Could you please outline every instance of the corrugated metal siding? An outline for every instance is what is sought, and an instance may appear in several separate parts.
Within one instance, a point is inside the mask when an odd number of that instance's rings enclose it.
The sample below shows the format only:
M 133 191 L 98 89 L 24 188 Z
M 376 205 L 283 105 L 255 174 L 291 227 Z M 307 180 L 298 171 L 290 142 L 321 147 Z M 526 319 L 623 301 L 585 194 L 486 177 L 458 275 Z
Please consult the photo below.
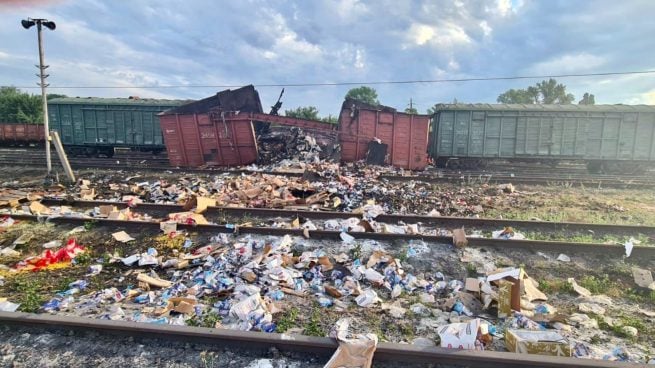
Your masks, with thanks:
M 617 104 L 611 105 L 607 104 L 603 105 L 587 105 L 565 104 L 486 104 L 482 103 L 476 104 L 436 104 L 436 111 L 453 111 L 457 110 L 470 111 L 528 111 L 551 112 L 651 112 L 655 112 L 655 105 L 629 105 Z
M 257 160 L 258 155 L 254 132 L 251 121 L 245 120 L 225 120 L 213 118 L 210 114 L 169 114 L 159 116 L 170 163 L 174 166 L 192 167 L 205 166 L 235 166 L 253 163 Z
M 388 158 L 386 163 L 398 167 L 416 170 L 420 170 L 427 166 L 427 152 L 429 121 L 429 115 L 413 115 L 391 111 L 385 109 L 375 110 L 363 107 L 355 107 L 355 112 L 348 103 L 344 103 L 340 116 L 340 135 L 342 154 L 341 152 L 342 161 L 351 162 L 365 159 L 369 142 L 374 138 L 379 138 L 383 143 L 388 145 Z
M 624 111 L 611 111 L 607 109 L 593 109 L 561 111 L 510 110 L 494 109 L 486 111 L 474 110 L 438 110 L 433 119 L 433 134 L 430 152 L 433 157 L 538 157 L 620 160 L 654 160 L 655 111 L 639 105 L 639 109 L 629 107 Z M 652 112 L 640 112 L 644 109 Z
M 112 104 L 85 104 L 80 101 L 73 103 L 67 103 L 68 99 L 54 99 L 49 102 L 49 115 L 50 129 L 58 131 L 64 145 L 106 145 L 130 147 L 163 147 L 163 139 L 157 114 L 174 106 L 170 105 L 156 104 L 149 105 L 145 102 L 133 103 L 124 105 Z
M 20 143 L 25 142 L 39 142 L 44 141 L 44 132 L 42 124 L 28 124 L 6 123 L 0 123 L 0 142 L 5 142 L 9 143 L 16 142 Z

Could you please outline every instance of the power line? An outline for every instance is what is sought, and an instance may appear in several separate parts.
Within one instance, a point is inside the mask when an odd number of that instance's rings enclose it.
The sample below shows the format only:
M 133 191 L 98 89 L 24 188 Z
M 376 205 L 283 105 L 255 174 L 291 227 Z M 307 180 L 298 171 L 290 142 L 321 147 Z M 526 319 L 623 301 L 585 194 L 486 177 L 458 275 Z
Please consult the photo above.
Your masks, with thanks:
M 369 81 L 347 82 L 304 83 L 270 84 L 253 84 L 257 87 L 314 87 L 337 86 L 364 85 L 424 84 L 437 83 L 462 82 L 489 81 L 530 79 L 553 78 L 584 77 L 649 74 L 655 73 L 655 70 L 646 70 L 644 71 L 610 72 L 598 73 L 565 74 L 543 75 L 519 76 L 482 77 L 470 78 L 444 79 L 422 80 L 386 81 Z M 150 85 L 136 86 L 49 86 L 50 89 L 125 89 L 131 88 L 146 89 L 190 88 L 238 88 L 245 84 L 239 85 L 160 85 L 154 86 Z M 18 88 L 24 89 L 39 88 L 30 86 L 19 86 Z

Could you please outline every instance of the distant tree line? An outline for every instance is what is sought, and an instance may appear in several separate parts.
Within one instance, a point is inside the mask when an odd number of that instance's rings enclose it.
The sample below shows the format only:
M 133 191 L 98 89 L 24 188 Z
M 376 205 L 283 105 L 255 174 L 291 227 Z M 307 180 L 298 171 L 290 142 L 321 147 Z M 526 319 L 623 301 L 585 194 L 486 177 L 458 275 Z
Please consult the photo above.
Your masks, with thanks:
M 41 124 L 43 121 L 43 116 L 41 96 L 27 93 L 21 91 L 15 87 L 5 87 L 0 87 L 0 123 L 24 123 Z M 48 99 L 63 97 L 67 97 L 65 95 L 57 94 L 47 94 Z
M 510 89 L 498 96 L 497 102 L 511 104 L 572 104 L 575 99 L 574 95 L 566 91 L 566 87 L 563 83 L 558 83 L 555 79 L 551 78 L 537 83 L 524 89 Z M 582 99 L 577 103 L 581 105 L 595 105 L 595 97 L 593 94 L 585 93 Z

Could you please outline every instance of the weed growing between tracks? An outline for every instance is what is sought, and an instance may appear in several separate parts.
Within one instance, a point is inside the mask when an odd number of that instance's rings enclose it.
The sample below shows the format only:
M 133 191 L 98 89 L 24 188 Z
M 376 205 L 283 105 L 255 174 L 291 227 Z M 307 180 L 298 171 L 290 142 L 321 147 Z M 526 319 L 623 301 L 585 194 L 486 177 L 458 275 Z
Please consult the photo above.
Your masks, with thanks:
M 573 260 L 568 263 L 554 261 L 555 254 L 548 260 L 530 251 L 494 249 L 486 249 L 483 253 L 489 257 L 495 267 L 508 266 L 523 266 L 531 277 L 539 281 L 541 290 L 549 296 L 549 302 L 565 314 L 578 313 L 578 301 L 566 279 L 573 276 L 580 285 L 589 288 L 595 294 L 610 295 L 615 305 L 606 313 L 624 325 L 639 328 L 639 335 L 634 339 L 629 339 L 613 328 L 597 332 L 598 337 L 585 336 L 586 341 L 595 341 L 601 344 L 616 344 L 619 339 L 645 345 L 654 338 L 648 319 L 637 313 L 625 313 L 626 307 L 637 305 L 645 309 L 652 309 L 655 304 L 653 297 L 634 287 L 631 271 L 632 262 L 648 264 L 649 260 L 629 259 L 625 261 L 606 257 L 569 254 Z M 35 312 L 57 292 L 65 289 L 71 281 L 86 278 L 90 283 L 84 294 L 114 286 L 121 291 L 134 284 L 134 269 L 144 269 L 136 266 L 128 267 L 119 262 L 110 264 L 106 263 L 118 249 L 123 256 L 145 251 L 149 247 L 155 247 L 160 254 L 174 254 L 182 244 L 180 239 L 164 237 L 156 233 L 150 234 L 129 232 L 138 240 L 124 244 L 111 239 L 110 233 L 117 230 L 98 226 L 85 233 L 75 234 L 79 242 L 87 247 L 88 253 L 79 263 L 66 268 L 37 272 L 5 273 L 5 285 L 0 286 L 0 295 L 21 303 L 21 310 Z M 279 302 L 282 312 L 273 316 L 279 332 L 298 333 L 314 336 L 325 336 L 339 317 L 348 316 L 353 318 L 355 331 L 375 333 L 381 341 L 410 342 L 418 336 L 436 340 L 436 333 L 425 323 L 450 314 L 448 310 L 438 310 L 438 306 L 430 305 L 430 314 L 422 315 L 412 312 L 410 306 L 422 302 L 419 293 L 404 293 L 397 299 L 407 311 L 403 319 L 395 319 L 378 307 L 360 308 L 351 297 L 343 298 L 348 305 L 343 311 L 322 307 L 315 302 L 312 293 L 302 297 L 287 295 Z M 462 279 L 479 276 L 477 268 L 471 263 L 460 262 L 461 250 L 430 244 L 432 251 L 419 257 L 407 257 L 407 242 L 399 241 L 383 245 L 395 258 L 402 259 L 404 271 L 420 276 L 440 271 L 450 279 Z M 47 225 L 47 238 L 36 240 L 21 249 L 22 257 L 39 253 L 43 242 L 56 238 L 66 239 L 65 233 L 71 229 L 65 226 L 57 227 Z M 208 312 L 186 321 L 194 326 L 214 327 L 221 319 L 216 313 Z M 26 225 L 16 234 L 12 228 L 0 236 L 6 245 L 22 234 L 44 225 Z M 89 264 L 103 262 L 103 273 L 93 277 L 85 277 Z M 351 248 L 350 254 L 367 259 L 372 249 L 360 246 Z M 199 302 L 209 307 L 224 297 L 217 295 L 203 296 Z M 207 244 L 205 236 L 191 233 L 188 237 L 197 245 Z M 383 288 L 374 288 L 379 296 L 387 302 L 391 301 L 388 291 Z M 332 242 L 318 243 L 329 254 L 339 244 Z M 493 349 L 503 350 L 501 340 Z M 163 276 L 166 272 L 156 267 L 156 272 Z M 436 298 L 447 297 L 437 293 Z M 302 242 L 312 243 L 311 239 Z M 4 263 L 11 267 L 12 263 Z
M 495 202 L 489 209 L 485 208 L 483 217 L 523 220 L 528 220 L 537 218 L 545 221 L 562 222 L 582 222 L 612 224 L 632 224 L 655 225 L 655 191 L 646 189 L 592 189 L 576 187 L 567 188 L 540 186 L 519 186 L 520 196 L 517 196 L 513 202 Z

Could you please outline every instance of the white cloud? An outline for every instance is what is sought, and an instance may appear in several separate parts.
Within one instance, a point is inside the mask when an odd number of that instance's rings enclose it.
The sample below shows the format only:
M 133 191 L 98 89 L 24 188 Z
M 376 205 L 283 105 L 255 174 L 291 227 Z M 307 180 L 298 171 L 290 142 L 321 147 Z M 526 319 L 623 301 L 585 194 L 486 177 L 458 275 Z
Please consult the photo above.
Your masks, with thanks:
M 273 42 L 265 48 L 261 48 L 253 45 L 246 45 L 245 47 L 251 53 L 259 54 L 263 58 L 271 60 L 288 59 L 293 58 L 300 62 L 310 62 L 317 59 L 322 55 L 322 51 L 320 47 L 303 39 L 293 30 L 288 26 L 285 17 L 281 14 L 268 9 L 265 21 L 255 30 L 258 32 L 263 32 L 268 35 L 273 35 Z
M 327 61 L 333 65 L 337 65 L 342 72 L 350 70 L 354 68 L 360 71 L 366 69 L 367 65 L 366 51 L 361 46 L 357 46 L 353 44 L 345 44 L 341 49 L 333 53 L 333 57 Z
M 339 0 L 336 4 L 336 11 L 338 15 L 341 19 L 350 21 L 355 19 L 363 15 L 369 11 L 368 7 L 359 0 Z
M 456 60 L 452 59 L 448 62 L 448 68 L 453 71 L 457 71 L 460 69 L 460 65 Z
M 472 40 L 463 28 L 453 23 L 444 23 L 437 26 L 432 26 L 424 24 L 413 23 L 407 31 L 406 34 L 407 39 L 414 45 L 418 46 L 429 45 L 441 47 L 453 47 L 459 45 L 470 44 Z
M 517 12 L 524 4 L 524 0 L 496 0 L 493 7 L 485 7 L 485 10 L 488 12 L 500 15 L 500 16 L 505 17 L 513 14 Z
M 487 21 L 485 20 L 484 20 L 480 22 L 479 25 L 482 30 L 485 37 L 489 37 L 491 34 L 493 30 L 489 25 Z
M 527 73 L 540 74 L 562 74 L 584 72 L 597 72 L 606 62 L 606 58 L 601 56 L 594 55 L 587 53 L 577 53 L 575 54 L 566 54 L 540 62 L 534 64 L 527 69 Z
M 364 51 L 360 49 L 355 50 L 355 54 L 354 67 L 358 69 L 363 69 L 365 66 L 365 60 Z

